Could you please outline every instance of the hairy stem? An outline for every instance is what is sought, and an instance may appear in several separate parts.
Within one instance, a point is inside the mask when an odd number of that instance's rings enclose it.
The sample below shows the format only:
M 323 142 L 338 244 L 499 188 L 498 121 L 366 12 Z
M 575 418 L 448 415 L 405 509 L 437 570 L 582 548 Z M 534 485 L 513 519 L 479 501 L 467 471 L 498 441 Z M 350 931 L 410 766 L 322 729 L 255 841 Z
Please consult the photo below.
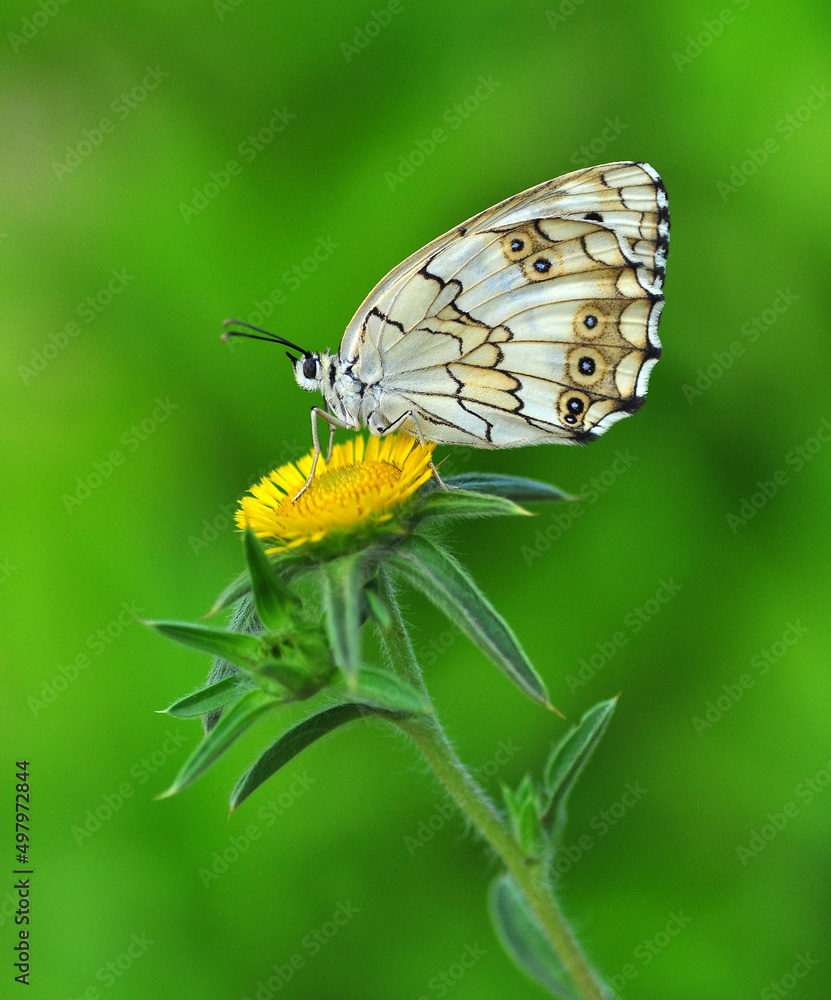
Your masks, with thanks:
M 458 758 L 437 719 L 433 717 L 399 719 L 396 724 L 412 738 L 440 781 L 467 817 L 499 856 L 526 898 L 562 964 L 585 1000 L 603 1000 L 606 994 L 578 944 L 557 902 L 541 874 L 539 863 L 530 864 L 522 849 L 492 804 Z
M 583 953 L 541 870 L 541 863 L 531 863 L 495 807 L 458 758 L 436 715 L 400 719 L 395 722 L 415 743 L 441 783 L 466 816 L 502 860 L 531 907 L 564 968 L 580 992 L 581 1000 L 604 1000 L 606 993 Z M 381 637 L 385 652 L 408 682 L 426 694 L 423 678 L 388 576 L 383 570 L 380 575 L 393 622 L 390 631 Z

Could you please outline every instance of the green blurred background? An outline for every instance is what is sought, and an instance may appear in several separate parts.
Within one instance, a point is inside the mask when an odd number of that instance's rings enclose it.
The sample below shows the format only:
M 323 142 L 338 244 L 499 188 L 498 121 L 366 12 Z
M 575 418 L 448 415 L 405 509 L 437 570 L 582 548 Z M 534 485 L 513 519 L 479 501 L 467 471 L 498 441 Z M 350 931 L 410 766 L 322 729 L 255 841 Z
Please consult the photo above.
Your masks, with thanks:
M 240 543 L 226 516 L 253 477 L 309 448 L 308 407 L 279 349 L 217 340 L 223 317 L 249 318 L 313 348 L 335 347 L 353 311 L 384 272 L 436 235 L 502 198 L 583 164 L 630 158 L 651 161 L 667 182 L 673 221 L 660 361 L 646 408 L 587 449 L 543 448 L 491 454 L 444 449 L 456 469 L 526 473 L 586 496 L 576 517 L 540 508 L 537 519 L 463 526 L 453 546 L 518 633 L 571 722 L 595 702 L 621 692 L 618 714 L 576 794 L 567 839 L 576 860 L 563 881 L 563 898 L 595 960 L 628 1000 L 829 996 L 829 545 L 829 234 L 829 10 L 827 4 L 554 2 L 255 3 L 94 3 L 16 0 L 3 6 L 0 226 L 2 301 L 2 707 L 2 981 L 12 983 L 12 765 L 28 757 L 34 791 L 33 997 L 316 998 L 531 998 L 544 995 L 501 954 L 483 906 L 492 864 L 457 816 L 443 817 L 441 792 L 410 749 L 370 725 L 343 732 L 309 751 L 227 821 L 225 799 L 237 774 L 280 724 L 263 724 L 188 793 L 154 802 L 195 744 L 198 728 L 152 713 L 203 680 L 208 660 L 145 631 L 129 615 L 195 619 L 242 566 Z M 529 702 L 429 606 L 407 596 L 433 695 L 460 752 L 493 790 L 540 764 L 565 725 Z M 303 962 L 286 984 L 258 987 L 299 953 Z M 199 872 L 247 847 L 206 887 Z M 796 978 L 798 955 L 818 964 Z

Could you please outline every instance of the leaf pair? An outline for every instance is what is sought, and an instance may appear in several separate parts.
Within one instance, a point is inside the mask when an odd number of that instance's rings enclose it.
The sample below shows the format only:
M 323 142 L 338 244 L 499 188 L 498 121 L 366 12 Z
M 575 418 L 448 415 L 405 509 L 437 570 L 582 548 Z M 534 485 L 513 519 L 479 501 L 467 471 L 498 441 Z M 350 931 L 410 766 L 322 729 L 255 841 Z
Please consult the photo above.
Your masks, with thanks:
M 573 787 L 603 736 L 616 704 L 616 698 L 598 704 L 584 714 L 579 724 L 571 729 L 553 748 L 544 769 L 542 783 L 538 784 L 526 773 L 516 790 L 503 786 L 503 796 L 514 833 L 529 858 L 545 858 L 552 861 L 559 847 L 567 817 L 567 802 Z
M 603 735 L 616 705 L 616 698 L 595 706 L 585 714 L 578 725 L 570 730 L 553 749 L 546 764 L 542 785 L 537 786 L 527 774 L 516 790 L 502 789 L 514 833 L 529 858 L 551 864 L 556 858 L 567 816 L 567 802 L 572 789 Z M 504 872 L 492 882 L 489 894 L 490 914 L 500 941 L 519 967 L 561 1000 L 575 1000 L 578 994 L 525 898 L 510 875 Z
M 232 811 L 257 787 L 305 747 L 333 729 L 362 716 L 373 715 L 389 719 L 428 713 L 432 710 L 426 698 L 392 675 L 382 670 L 363 668 L 355 690 L 346 695 L 344 682 L 338 677 L 327 689 L 336 697 L 345 697 L 337 704 L 312 713 L 278 738 L 240 778 L 231 798 Z M 253 724 L 286 701 L 253 685 L 245 675 L 235 675 L 220 680 L 174 703 L 166 712 L 178 718 L 193 718 L 219 708 L 225 708 L 214 727 L 208 731 L 183 766 L 170 787 L 158 798 L 170 797 L 192 784 Z

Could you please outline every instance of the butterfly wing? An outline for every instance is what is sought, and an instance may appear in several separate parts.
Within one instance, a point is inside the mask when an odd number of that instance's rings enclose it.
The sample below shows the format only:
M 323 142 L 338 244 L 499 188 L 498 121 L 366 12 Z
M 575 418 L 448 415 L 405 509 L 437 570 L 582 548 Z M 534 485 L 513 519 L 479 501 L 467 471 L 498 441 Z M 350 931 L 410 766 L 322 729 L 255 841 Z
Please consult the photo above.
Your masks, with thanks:
M 371 292 L 347 328 L 339 353 L 353 375 L 368 387 L 376 409 L 369 427 L 383 428 L 411 408 L 427 437 L 440 442 L 503 448 L 555 440 L 566 443 L 589 440 L 642 405 L 650 372 L 661 351 L 657 333 L 669 237 L 669 214 L 665 189 L 658 174 L 645 163 L 620 162 L 579 170 L 516 195 L 441 236 L 396 267 Z

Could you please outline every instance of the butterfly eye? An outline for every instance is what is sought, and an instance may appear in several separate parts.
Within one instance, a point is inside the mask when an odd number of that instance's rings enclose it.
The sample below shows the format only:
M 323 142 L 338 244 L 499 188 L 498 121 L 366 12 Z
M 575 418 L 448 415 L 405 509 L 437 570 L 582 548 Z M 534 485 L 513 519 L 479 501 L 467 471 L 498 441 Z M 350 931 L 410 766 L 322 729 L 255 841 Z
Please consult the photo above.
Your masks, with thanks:
M 309 379 L 315 379 L 317 372 L 317 360 L 311 357 L 307 357 L 304 361 L 303 366 L 303 375 Z
M 533 265 L 536 271 L 541 274 L 547 273 L 551 267 L 551 262 L 547 258 L 541 257 L 536 260 Z
M 585 356 L 580 358 L 578 365 L 580 373 L 586 376 L 590 376 L 594 374 L 596 366 L 594 359 L 588 356 Z
M 585 326 L 589 329 L 594 329 L 596 326 L 598 321 L 596 316 L 590 314 L 585 317 L 583 321 Z
M 524 245 L 524 241 L 518 238 L 515 238 L 511 241 L 510 246 L 512 251 L 517 252 L 523 249 Z

